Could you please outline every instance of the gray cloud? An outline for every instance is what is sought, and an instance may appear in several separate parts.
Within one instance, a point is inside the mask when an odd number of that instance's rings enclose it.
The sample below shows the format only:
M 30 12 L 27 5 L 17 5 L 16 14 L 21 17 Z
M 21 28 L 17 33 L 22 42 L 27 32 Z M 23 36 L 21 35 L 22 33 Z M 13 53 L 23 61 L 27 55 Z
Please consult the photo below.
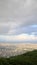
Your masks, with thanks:
M 37 0 L 0 0 L 0 13 L 1 21 L 3 17 L 3 21 L 5 19 L 6 20 L 10 18 L 11 17 L 13 19 L 17 18 L 15 19 L 23 18 L 27 18 L 28 16 L 37 15 Z
M 5 33 L 11 33 L 14 34 L 17 33 L 18 30 L 17 30 L 19 28 L 19 29 L 22 29 L 21 27 L 24 27 L 28 25 L 32 25 L 33 23 L 34 25 L 37 24 L 37 0 L 0 0 L 0 24 L 2 21 L 3 25 L 0 26 L 0 33 L 5 34 Z M 8 24 L 5 26 L 5 24 Z M 21 33 L 22 33 L 22 30 Z M 4 24 L 4 23 L 6 23 Z M 3 26 L 4 25 L 4 26 Z M 20 31 L 19 32 L 20 32 Z

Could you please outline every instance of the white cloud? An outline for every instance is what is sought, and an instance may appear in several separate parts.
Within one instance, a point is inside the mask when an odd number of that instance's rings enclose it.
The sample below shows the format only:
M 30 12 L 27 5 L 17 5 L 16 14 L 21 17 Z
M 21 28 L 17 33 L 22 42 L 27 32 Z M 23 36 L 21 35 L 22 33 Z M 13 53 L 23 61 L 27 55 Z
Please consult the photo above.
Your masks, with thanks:
M 10 35 L 0 35 L 0 39 L 6 41 L 13 41 L 11 42 L 22 41 L 20 42 L 25 41 L 34 41 L 35 40 L 36 41 L 37 40 L 37 36 L 25 34 L 22 34 L 18 35 L 12 35 L 14 36 Z

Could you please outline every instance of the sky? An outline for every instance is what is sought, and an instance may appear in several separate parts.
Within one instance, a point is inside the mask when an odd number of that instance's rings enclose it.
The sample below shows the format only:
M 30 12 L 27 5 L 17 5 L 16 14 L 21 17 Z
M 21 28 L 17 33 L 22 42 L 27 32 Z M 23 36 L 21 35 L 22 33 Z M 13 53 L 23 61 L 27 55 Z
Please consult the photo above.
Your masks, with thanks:
M 19 42 L 37 42 L 37 0 L 0 0 L 0 42 L 16 42 L 14 43 Z

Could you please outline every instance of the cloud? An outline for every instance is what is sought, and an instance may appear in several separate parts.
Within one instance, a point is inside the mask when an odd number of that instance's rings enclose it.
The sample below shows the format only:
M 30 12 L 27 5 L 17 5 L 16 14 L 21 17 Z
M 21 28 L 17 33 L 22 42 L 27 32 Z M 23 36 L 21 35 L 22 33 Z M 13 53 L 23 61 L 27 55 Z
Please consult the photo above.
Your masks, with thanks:
M 0 23 L 0 34 L 6 34 L 7 33 L 9 28 L 7 23 L 2 23 L 4 22 Z
M 0 35 L 0 41 L 9 42 L 24 42 L 27 41 L 25 42 L 29 41 L 31 42 L 32 41 L 36 41 L 37 40 L 37 36 L 33 35 L 23 34 L 19 34 L 21 35 L 13 35 L 15 36 L 9 35 L 11 36 L 7 35 Z
M 35 28 L 33 27 L 27 27 L 30 25 L 36 25 L 37 23 L 37 0 L 5 0 L 7 1 L 4 0 L 0 0 L 0 34 L 13 34 L 11 35 L 16 34 L 20 34 L 27 33 L 31 33 L 36 31 L 37 32 L 37 26 L 35 31 Z M 30 31 L 30 29 L 31 29 L 31 30 Z M 33 31 L 32 32 L 32 30 L 33 30 Z
M 37 25 L 30 25 L 28 26 L 24 26 L 20 27 L 22 26 L 17 26 L 17 27 L 13 29 L 11 28 L 8 32 L 8 34 L 12 34 L 11 35 L 13 34 L 16 35 L 24 33 L 29 34 L 35 33 L 33 34 L 36 35 L 37 35 Z
M 21 22 L 24 22 L 22 21 L 24 19 L 25 22 L 25 19 L 29 17 L 31 18 L 31 16 L 37 16 L 37 0 L 6 0 L 6 1 L 5 0 L 0 0 L 0 4 L 1 6 L 0 6 L 0 17 L 1 18 L 0 21 L 4 21 L 5 22 L 5 21 L 8 22 L 8 21 L 12 21 L 13 22 L 12 20 L 15 20 L 16 19 L 16 20 L 21 20 Z M 33 17 L 34 18 L 34 17 Z M 10 19 L 11 18 L 11 19 Z M 21 19 L 22 19 L 22 20 Z M 18 22 L 18 21 L 17 21 Z
M 13 35 L 17 35 L 25 33 L 26 34 L 30 34 L 34 33 L 34 35 L 37 35 L 37 25 L 34 25 L 22 26 L 20 24 L 16 25 L 18 24 L 11 22 L 6 23 L 5 21 L 5 23 L 1 23 L 0 26 L 0 34 Z

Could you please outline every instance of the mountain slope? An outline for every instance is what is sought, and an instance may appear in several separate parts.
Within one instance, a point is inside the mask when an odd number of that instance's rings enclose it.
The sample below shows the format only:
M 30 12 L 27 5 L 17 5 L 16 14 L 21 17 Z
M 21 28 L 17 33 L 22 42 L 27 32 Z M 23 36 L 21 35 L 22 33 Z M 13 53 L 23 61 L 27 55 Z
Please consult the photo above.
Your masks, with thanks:
M 0 65 L 37 65 L 37 50 L 33 50 L 35 51 L 31 51 L 21 55 L 15 56 L 13 56 L 9 58 L 0 58 Z

